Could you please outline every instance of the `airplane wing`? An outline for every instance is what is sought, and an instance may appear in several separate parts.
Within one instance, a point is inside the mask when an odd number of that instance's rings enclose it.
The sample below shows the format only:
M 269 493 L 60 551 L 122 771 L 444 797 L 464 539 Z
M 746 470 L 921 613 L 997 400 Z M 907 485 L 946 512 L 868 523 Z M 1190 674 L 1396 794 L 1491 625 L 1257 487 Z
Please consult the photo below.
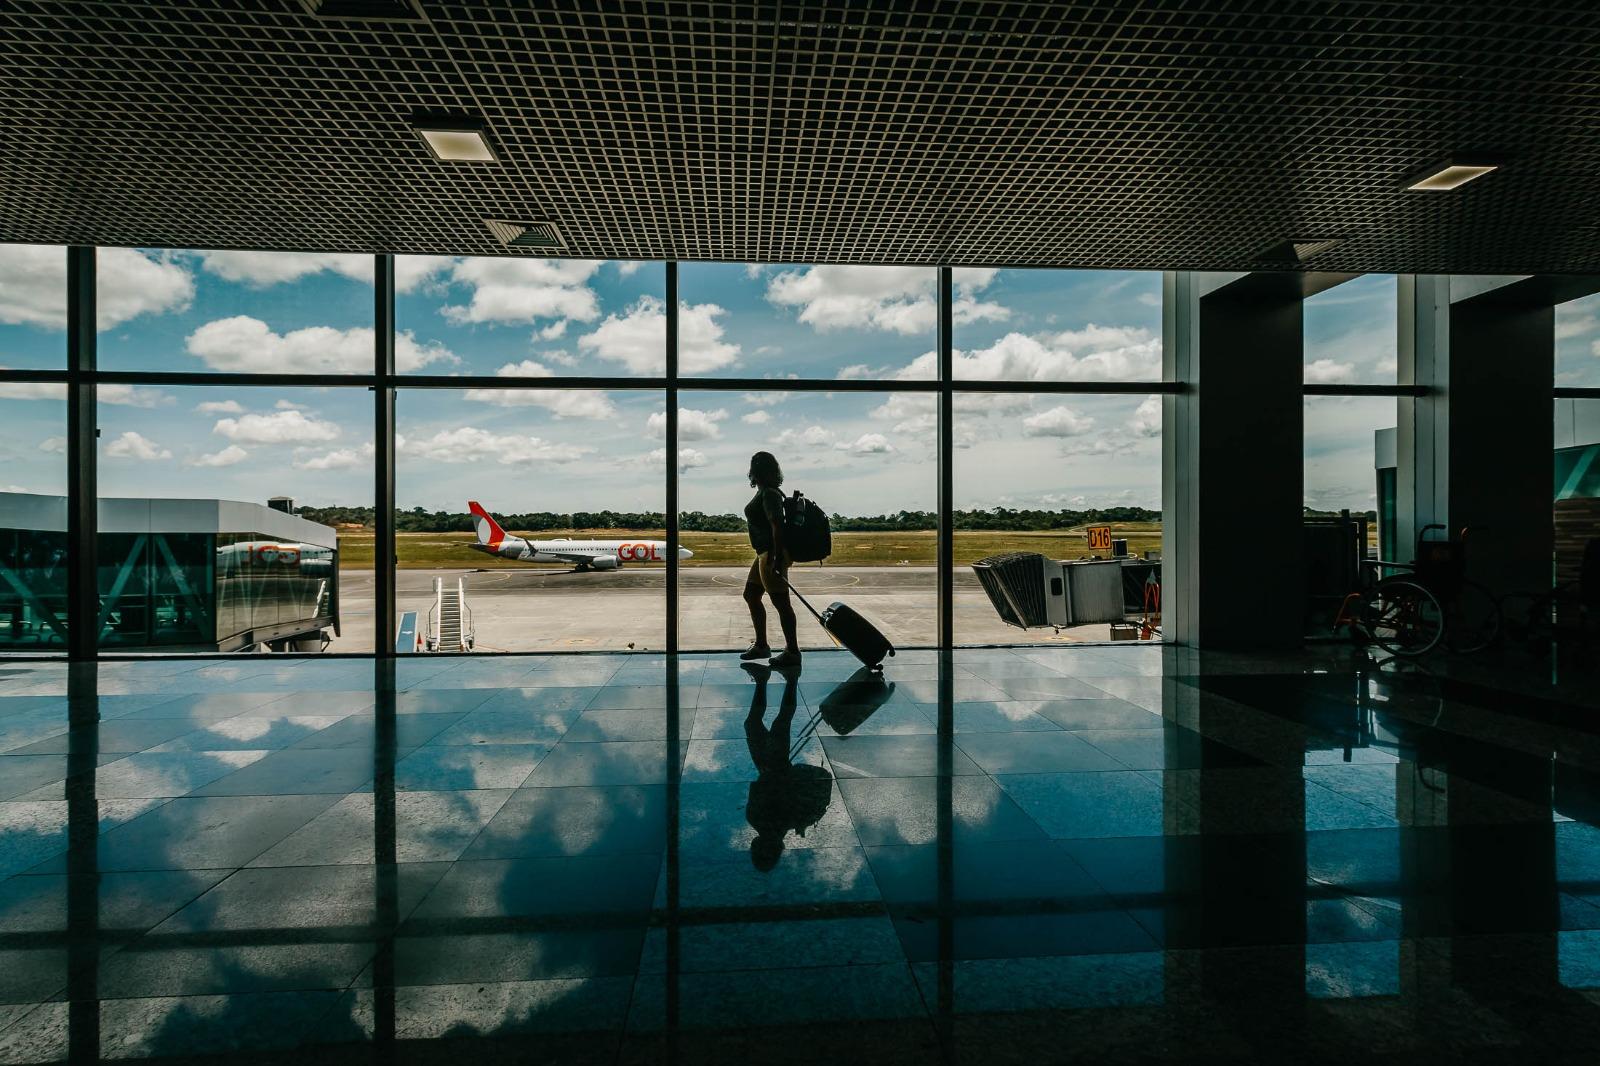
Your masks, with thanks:
M 539 554 L 553 557 L 576 564 L 592 562 L 594 555 L 572 551 L 564 551 L 545 545 L 538 549 Z

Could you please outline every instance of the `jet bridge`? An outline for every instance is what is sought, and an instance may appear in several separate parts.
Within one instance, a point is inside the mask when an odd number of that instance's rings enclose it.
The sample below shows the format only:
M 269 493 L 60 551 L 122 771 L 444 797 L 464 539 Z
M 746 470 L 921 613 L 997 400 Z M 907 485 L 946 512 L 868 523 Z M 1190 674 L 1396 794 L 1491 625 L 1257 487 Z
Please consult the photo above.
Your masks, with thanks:
M 133 651 L 152 649 L 224 652 L 246 650 L 321 650 L 329 633 L 338 634 L 338 546 L 336 530 L 259 504 L 220 500 L 102 498 L 98 506 L 99 643 L 106 650 Z M 0 650 L 47 651 L 65 646 L 67 583 L 67 501 L 66 497 L 0 492 Z

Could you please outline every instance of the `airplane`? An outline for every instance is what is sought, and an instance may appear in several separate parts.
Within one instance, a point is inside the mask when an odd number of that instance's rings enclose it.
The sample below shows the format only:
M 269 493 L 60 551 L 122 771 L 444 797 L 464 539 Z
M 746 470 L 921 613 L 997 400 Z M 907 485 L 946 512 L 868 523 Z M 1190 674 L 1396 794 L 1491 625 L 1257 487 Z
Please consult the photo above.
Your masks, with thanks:
M 663 540 L 577 540 L 566 538 L 544 541 L 534 541 L 508 535 L 478 502 L 469 500 L 469 509 L 474 518 L 478 542 L 469 546 L 484 553 L 523 562 L 536 563 L 571 563 L 577 571 L 618 569 L 626 562 L 659 562 L 664 560 L 667 546 Z M 689 559 L 694 555 L 690 549 L 679 547 L 679 559 Z

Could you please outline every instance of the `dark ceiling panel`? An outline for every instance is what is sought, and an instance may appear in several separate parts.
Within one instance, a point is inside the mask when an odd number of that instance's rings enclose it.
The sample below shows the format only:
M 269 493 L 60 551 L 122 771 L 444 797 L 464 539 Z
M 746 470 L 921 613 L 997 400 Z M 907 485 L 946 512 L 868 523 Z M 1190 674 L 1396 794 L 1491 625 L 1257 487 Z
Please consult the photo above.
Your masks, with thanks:
M 300 0 L 147 3 L 128 0 L 12 0 L 0 10 L 0 240 L 504 255 L 482 220 L 554 221 L 577 257 L 1243 269 L 1290 238 L 1341 238 L 1309 266 L 1331 271 L 1600 272 L 1600 10 L 1594 4 L 1219 0 L 1070 3 L 978 2 L 607 3 L 418 0 L 423 19 L 316 18 Z M 483 116 L 503 157 L 498 166 L 437 163 L 407 125 L 418 109 Z M 1455 152 L 1503 155 L 1507 167 L 1452 194 L 1405 193 L 1400 179 Z

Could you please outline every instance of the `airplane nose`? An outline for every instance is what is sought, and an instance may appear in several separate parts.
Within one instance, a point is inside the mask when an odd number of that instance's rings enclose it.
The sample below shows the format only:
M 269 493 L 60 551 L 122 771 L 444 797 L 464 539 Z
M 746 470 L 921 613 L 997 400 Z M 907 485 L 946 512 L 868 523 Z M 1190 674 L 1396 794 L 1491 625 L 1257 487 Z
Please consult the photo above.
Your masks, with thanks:
M 684 548 L 680 548 L 680 556 L 685 559 L 692 558 L 694 554 L 691 549 Z

